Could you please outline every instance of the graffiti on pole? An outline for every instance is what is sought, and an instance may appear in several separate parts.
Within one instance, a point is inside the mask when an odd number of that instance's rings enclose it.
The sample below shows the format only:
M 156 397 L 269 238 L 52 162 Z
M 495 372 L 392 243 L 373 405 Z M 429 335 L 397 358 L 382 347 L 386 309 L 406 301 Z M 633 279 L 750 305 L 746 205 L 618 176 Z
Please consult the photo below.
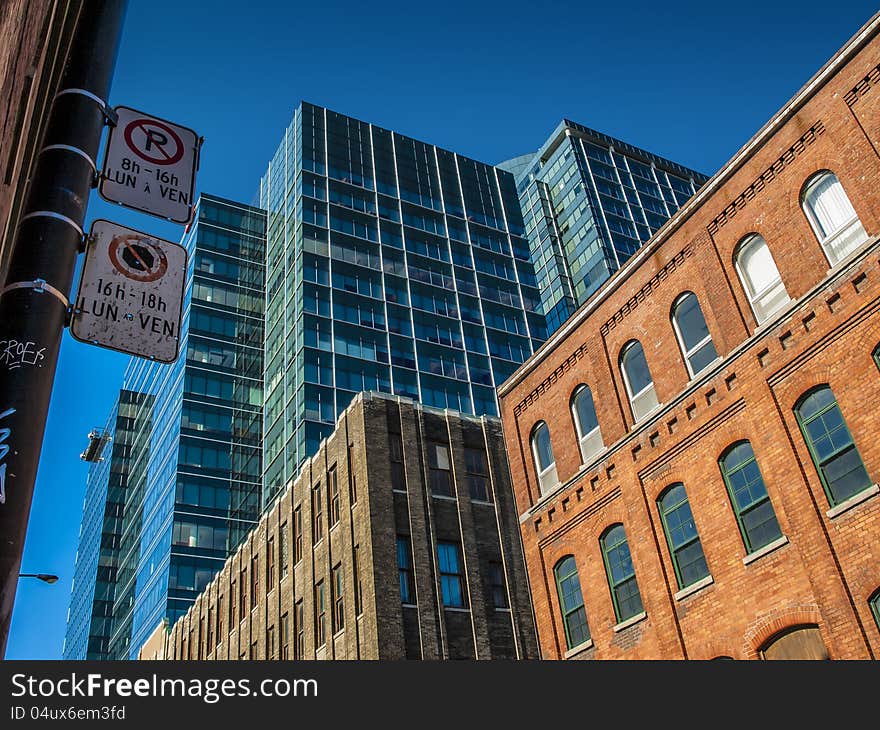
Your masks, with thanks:
M 9 445 L 6 443 L 11 434 L 11 428 L 0 428 L 0 504 L 5 504 L 6 500 L 5 484 L 7 465 L 5 458 L 10 449 Z M 9 408 L 0 414 L 0 423 L 4 419 L 12 415 L 17 411 L 13 408 Z

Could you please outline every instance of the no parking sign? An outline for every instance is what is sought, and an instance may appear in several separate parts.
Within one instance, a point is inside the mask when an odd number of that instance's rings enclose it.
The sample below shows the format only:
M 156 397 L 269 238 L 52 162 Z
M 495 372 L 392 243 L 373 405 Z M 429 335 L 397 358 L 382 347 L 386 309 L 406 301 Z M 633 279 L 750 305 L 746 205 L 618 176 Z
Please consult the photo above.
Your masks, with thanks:
M 107 200 L 175 222 L 185 224 L 190 222 L 193 208 L 194 184 L 201 140 L 193 130 L 123 106 L 114 108 L 118 118 L 109 136 L 100 183 L 99 192 Z

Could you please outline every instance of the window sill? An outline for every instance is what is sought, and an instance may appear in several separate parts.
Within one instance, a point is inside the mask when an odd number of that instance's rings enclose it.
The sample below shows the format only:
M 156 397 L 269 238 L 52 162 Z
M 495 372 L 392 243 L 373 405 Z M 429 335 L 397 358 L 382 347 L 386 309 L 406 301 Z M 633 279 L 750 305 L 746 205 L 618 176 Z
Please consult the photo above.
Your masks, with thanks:
M 445 606 L 442 608 L 447 611 L 462 613 L 470 613 L 470 608 L 458 607 Z
M 344 627 L 343 629 L 338 630 L 335 634 L 333 634 L 332 638 L 334 641 L 340 638 L 344 635 L 345 631 Z
M 880 486 L 876 483 L 870 487 L 860 492 L 826 512 L 828 518 L 833 519 L 852 508 L 869 499 L 880 492 Z
M 494 506 L 494 503 L 490 501 L 486 500 L 482 500 L 472 499 L 470 503 L 480 505 L 486 506 L 490 506 L 490 507 Z
M 635 421 L 629 431 L 633 431 L 647 423 L 654 415 L 664 407 L 664 403 L 658 403 L 658 405 L 653 408 Z
M 453 496 L 440 495 L 431 493 L 432 498 L 444 501 L 457 502 L 457 498 Z
M 404 489 L 392 489 L 393 494 L 394 493 L 407 495 L 407 491 Z
M 564 654 L 564 659 L 568 659 L 576 655 L 593 647 L 594 643 L 592 639 L 588 639 L 587 641 L 580 644 L 572 648 L 567 650 Z
M 646 611 L 643 611 L 618 624 L 613 627 L 613 632 L 619 632 L 628 628 L 646 619 L 647 615 Z
M 508 607 L 494 607 L 494 611 L 496 612 L 511 613 L 511 609 Z
M 710 574 L 704 578 L 691 585 L 684 588 L 674 594 L 674 600 L 679 601 L 700 591 L 710 585 L 714 583 L 714 579 Z
M 403 603 L 401 604 L 403 608 L 417 608 L 417 604 L 413 603 Z
M 773 541 L 761 548 L 745 556 L 742 560 L 744 565 L 748 565 L 758 560 L 768 554 L 789 543 L 788 539 L 784 534 L 782 536 Z

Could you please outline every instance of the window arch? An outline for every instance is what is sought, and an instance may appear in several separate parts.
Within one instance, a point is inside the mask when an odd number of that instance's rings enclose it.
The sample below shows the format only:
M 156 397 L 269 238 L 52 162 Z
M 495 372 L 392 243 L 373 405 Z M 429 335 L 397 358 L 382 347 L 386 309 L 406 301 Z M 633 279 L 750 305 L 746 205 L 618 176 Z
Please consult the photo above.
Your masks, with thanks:
M 643 606 L 623 525 L 619 523 L 608 528 L 599 539 L 617 622 L 620 623 L 643 612 Z
M 880 629 L 880 588 L 877 588 L 869 599 L 869 605 L 874 619 L 879 629 Z
M 872 352 L 872 356 L 876 365 L 880 370 L 880 344 L 879 342 Z
M 692 292 L 685 292 L 677 298 L 673 306 L 671 318 L 676 335 L 684 357 L 689 374 L 693 377 L 703 370 L 717 358 L 717 353 L 696 295 Z
M 812 176 L 804 185 L 801 202 L 803 209 L 826 256 L 833 267 L 868 238 L 867 234 L 837 176 L 829 170 L 823 170 Z
M 832 508 L 873 485 L 834 395 L 829 386 L 823 385 L 811 390 L 800 399 L 795 407 L 795 413 L 804 438 L 830 504 Z
M 543 495 L 558 483 L 558 478 L 548 425 L 544 421 L 540 421 L 534 426 L 531 437 L 531 444 L 540 491 Z
M 752 553 L 781 537 L 782 533 L 753 450 L 749 441 L 744 440 L 729 446 L 719 460 L 719 466 L 730 497 L 731 502 L 747 552 Z
M 653 383 L 652 377 L 646 361 L 643 349 L 639 341 L 632 340 L 621 350 L 620 365 L 635 421 L 639 421 L 659 405 Z
M 581 384 L 574 390 L 571 400 L 571 410 L 581 451 L 582 459 L 585 464 L 594 456 L 600 452 L 604 445 L 591 391 L 587 385 Z
M 749 235 L 738 244 L 734 258 L 736 268 L 758 323 L 762 323 L 782 307 L 790 300 L 774 260 L 765 240 L 761 235 L 754 233 Z
M 679 588 L 685 588 L 709 576 L 708 567 L 693 517 L 684 485 L 679 483 L 670 486 L 659 496 L 658 505 Z
M 569 555 L 562 558 L 555 566 L 554 570 L 567 645 L 569 649 L 576 647 L 589 641 L 590 635 L 577 568 L 574 557 Z

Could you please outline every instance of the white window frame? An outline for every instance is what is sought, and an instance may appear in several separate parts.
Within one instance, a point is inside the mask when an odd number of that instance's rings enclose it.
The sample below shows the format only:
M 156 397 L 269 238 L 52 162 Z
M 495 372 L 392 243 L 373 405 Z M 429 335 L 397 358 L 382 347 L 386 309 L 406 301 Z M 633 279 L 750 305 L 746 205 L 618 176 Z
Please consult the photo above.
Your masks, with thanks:
M 623 347 L 619 360 L 619 368 L 622 374 L 629 399 L 631 411 L 636 424 L 642 421 L 660 406 L 659 400 L 657 397 L 652 374 L 650 383 L 637 393 L 633 393 L 627 369 L 624 362 L 626 354 L 631 348 L 637 344 L 642 348 L 643 356 L 650 375 L 650 366 L 647 365 L 647 358 L 644 354 L 644 348 L 638 340 L 631 340 Z M 650 391 L 653 391 L 655 404 L 643 413 L 636 413 L 635 401 Z
M 531 448 L 533 455 L 540 493 L 543 495 L 548 493 L 554 487 L 559 483 L 558 475 L 556 469 L 555 453 L 553 455 L 553 461 L 547 466 L 542 469 L 537 446 L 537 433 L 541 427 L 547 430 L 548 439 L 550 439 L 550 434 L 549 427 L 545 421 L 539 421 L 533 428 L 531 432 L 530 441 Z M 552 455 L 552 439 L 550 442 L 551 453 Z
M 679 295 L 673 303 L 671 320 L 687 369 L 691 379 L 695 377 L 699 373 L 694 371 L 693 367 L 690 361 L 691 356 L 708 343 L 714 343 L 706 321 L 699 300 L 694 292 L 688 291 Z M 702 317 L 707 329 L 707 335 L 690 349 L 686 350 L 685 342 L 676 315 L 678 308 L 685 299 L 691 295 L 696 301 Z M 709 368 L 712 363 L 708 363 L 700 372 Z M 718 359 L 716 347 L 716 360 Z
M 753 232 L 743 237 L 737 245 L 735 250 L 734 263 L 742 287 L 745 293 L 758 326 L 769 320 L 787 304 L 791 301 L 775 260 L 765 238 L 760 234 Z M 740 263 L 743 250 L 749 246 L 757 239 L 761 240 L 768 251 L 777 273 L 777 280 L 752 295 L 750 285 L 751 279 L 747 275 Z M 760 300 L 778 284 L 781 284 L 787 298 L 775 308 L 762 316 L 756 308 L 756 302 Z
M 816 172 L 808 178 L 804 185 L 801 197 L 801 207 L 809 222 L 827 260 L 832 268 L 845 259 L 862 245 L 868 239 L 868 235 L 838 176 L 832 171 L 827 169 Z M 853 215 L 832 232 L 825 235 L 822 231 L 822 227 L 814 212 L 812 203 L 808 203 L 808 193 L 819 181 L 828 176 L 833 177 L 853 211 Z M 832 244 L 851 235 L 855 238 L 861 229 L 860 240 L 843 253 L 840 257 L 832 256 L 834 249 Z
M 586 464 L 590 460 L 600 453 L 601 453 L 605 446 L 602 438 L 600 425 L 598 423 L 598 415 L 595 409 L 595 401 L 592 397 L 592 392 L 588 385 L 582 383 L 574 389 L 570 402 L 570 408 L 575 425 L 577 435 L 582 459 L 582 464 Z M 587 433 L 582 433 L 582 425 L 579 418 L 577 408 L 577 400 L 585 390 L 590 393 L 593 404 L 594 415 L 596 415 L 597 425 Z M 585 447 L 597 434 L 599 446 L 588 454 Z

